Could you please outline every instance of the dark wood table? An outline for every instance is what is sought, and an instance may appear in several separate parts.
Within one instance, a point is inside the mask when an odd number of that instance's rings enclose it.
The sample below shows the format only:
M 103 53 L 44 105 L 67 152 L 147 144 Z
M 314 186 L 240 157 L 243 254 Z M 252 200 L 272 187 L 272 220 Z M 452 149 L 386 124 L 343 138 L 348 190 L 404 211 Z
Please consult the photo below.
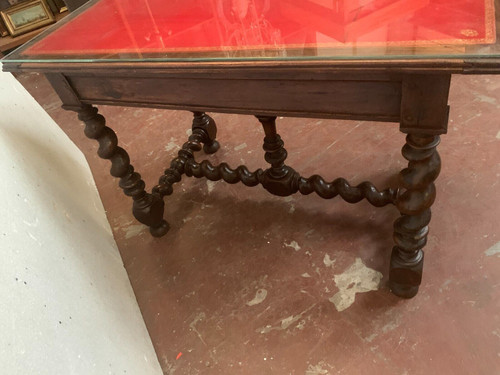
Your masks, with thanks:
M 78 112 L 79 119 L 85 123 L 85 135 L 99 142 L 99 156 L 112 161 L 111 175 L 118 178 L 124 193 L 133 199 L 133 213 L 137 220 L 150 227 L 151 234 L 159 237 L 168 233 L 168 223 L 163 219 L 164 197 L 173 193 L 173 186 L 183 175 L 255 186 L 261 185 L 272 194 L 282 196 L 316 193 L 326 200 L 338 196 L 352 204 L 366 198 L 373 206 L 394 205 L 401 214 L 394 224 L 394 245 L 390 265 L 390 288 L 396 295 L 409 298 L 415 295 L 421 282 L 424 257 L 432 206 L 436 196 L 435 181 L 442 165 L 437 149 L 441 135 L 447 132 L 449 86 L 451 74 L 481 74 L 500 73 L 500 50 L 496 42 L 494 3 L 489 0 L 450 1 L 404 0 L 384 2 L 305 0 L 252 0 L 238 1 L 224 0 L 171 2 L 167 7 L 161 0 L 150 0 L 140 4 L 101 0 L 89 3 L 44 34 L 3 60 L 3 70 L 14 72 L 39 72 L 45 74 L 63 102 L 63 108 Z M 380 190 L 367 181 L 353 187 L 342 177 L 329 182 L 317 175 L 306 178 L 286 164 L 287 152 L 274 124 L 277 116 L 308 117 L 399 122 L 401 132 L 408 134 L 402 152 L 409 165 L 400 172 L 398 186 Z M 117 137 L 95 106 L 100 104 L 185 110 L 193 112 L 192 134 L 151 191 L 147 192 L 143 180 L 131 165 L 127 152 L 118 145 Z M 202 149 L 209 154 L 218 151 L 217 128 L 208 111 L 252 115 L 262 124 L 265 134 L 263 146 L 268 167 L 251 172 L 244 166 L 232 168 L 225 163 L 214 166 L 208 161 L 196 161 L 195 152 Z

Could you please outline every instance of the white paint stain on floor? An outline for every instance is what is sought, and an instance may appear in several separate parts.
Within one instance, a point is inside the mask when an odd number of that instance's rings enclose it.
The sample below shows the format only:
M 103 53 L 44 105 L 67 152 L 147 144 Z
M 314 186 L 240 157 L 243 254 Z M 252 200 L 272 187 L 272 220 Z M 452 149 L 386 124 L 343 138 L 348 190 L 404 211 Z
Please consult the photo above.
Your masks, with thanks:
M 498 242 L 487 250 L 485 251 L 485 255 L 488 256 L 492 256 L 497 255 L 497 257 L 500 257 L 500 242 Z
M 352 305 L 355 301 L 355 296 L 357 293 L 370 292 L 368 291 L 378 290 L 381 280 L 383 276 L 382 273 L 367 267 L 360 258 L 356 258 L 355 262 L 346 270 L 341 274 L 335 275 L 334 278 L 335 284 L 340 290 L 328 300 L 333 303 L 339 312 L 343 311 Z
M 176 140 L 175 138 L 171 137 L 169 143 L 168 142 L 164 149 L 168 152 L 174 149 L 180 149 L 180 146 L 177 145 Z
M 217 182 L 215 181 L 206 180 L 207 187 L 208 191 L 208 193 L 211 193 L 214 189 Z
M 447 279 L 441 286 L 439 289 L 439 292 L 442 293 L 443 293 L 443 291 L 449 290 L 449 287 L 447 287 L 451 284 L 452 280 L 451 279 Z
M 197 330 L 196 325 L 198 323 L 206 318 L 206 314 L 203 312 L 199 313 L 198 313 L 193 320 L 189 325 L 191 331 L 195 333 L 203 344 L 206 346 L 208 345 L 206 343 L 199 331 Z
M 329 255 L 330 254 L 325 254 L 323 261 L 326 267 L 333 267 L 336 261 L 335 259 L 332 260 Z
M 279 323 L 275 326 L 271 325 L 267 325 L 258 329 L 255 331 L 262 334 L 266 334 L 274 330 L 285 330 L 295 323 L 302 319 L 304 315 L 316 306 L 316 302 L 306 309 L 296 315 L 291 315 L 287 317 L 280 319 Z M 303 324 L 299 323 L 296 328 L 303 329 Z
M 295 206 L 292 202 L 294 201 L 294 198 L 291 196 L 287 196 L 289 197 L 285 197 L 284 200 L 285 202 L 290 203 L 289 213 L 291 214 L 295 212 Z
M 296 328 L 299 330 L 303 330 L 305 327 L 306 322 L 304 319 L 302 320 L 297 324 Z
M 257 291 L 255 297 L 250 301 L 246 303 L 249 306 L 253 306 L 262 303 L 266 298 L 268 293 L 266 289 L 260 289 L 258 290 Z
M 496 104 L 497 100 L 496 98 L 489 96 L 480 94 L 480 93 L 475 92 L 475 97 L 474 101 L 477 101 L 492 104 Z
M 247 145 L 246 143 L 243 143 L 239 145 L 234 147 L 234 151 L 239 151 L 244 149 L 248 146 Z
M 299 251 L 301 248 L 299 244 L 295 241 L 291 241 L 288 245 L 285 241 L 284 245 L 287 247 L 290 247 L 294 249 L 295 251 Z
M 328 370 L 324 368 L 325 366 L 323 362 L 319 362 L 318 364 L 314 365 L 309 365 L 305 373 L 305 375 L 326 375 L 330 374 Z
M 296 316 L 292 315 L 284 319 L 282 319 L 281 324 L 281 329 L 284 330 L 291 326 L 291 325 L 299 320 L 302 316 L 300 314 Z
M 173 375 L 177 369 L 177 364 L 176 364 L 173 362 L 169 362 L 168 358 L 164 353 L 161 358 L 163 363 L 162 367 L 165 372 L 166 369 L 166 373 L 170 375 Z
M 365 338 L 362 338 L 362 340 L 369 343 L 373 341 L 378 335 L 377 333 L 374 333 L 369 336 Z
M 400 323 L 396 321 L 394 322 L 390 322 L 385 325 L 381 328 L 382 333 L 386 333 L 394 330 L 399 327 Z
M 130 225 L 122 230 L 125 232 L 125 239 L 129 239 L 138 235 L 142 233 L 147 227 L 145 225 L 139 224 L 135 224 L 137 225 Z

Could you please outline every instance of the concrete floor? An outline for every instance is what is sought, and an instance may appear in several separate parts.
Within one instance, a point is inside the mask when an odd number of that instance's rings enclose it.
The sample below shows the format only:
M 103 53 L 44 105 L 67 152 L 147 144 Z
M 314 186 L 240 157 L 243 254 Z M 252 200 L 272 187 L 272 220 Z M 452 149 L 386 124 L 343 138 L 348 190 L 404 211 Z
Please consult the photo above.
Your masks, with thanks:
M 394 374 L 489 375 L 500 374 L 500 163 L 500 77 L 453 77 L 449 134 L 443 136 L 440 150 L 444 167 L 437 181 L 437 200 L 434 205 L 422 285 L 418 296 L 408 301 L 393 296 L 386 287 L 392 239 L 392 224 L 398 213 L 394 207 L 374 208 L 365 202 L 352 206 L 338 199 L 325 201 L 315 196 L 274 197 L 257 188 L 187 178 L 174 188 L 175 193 L 166 199 L 166 217 L 172 228 L 164 238 L 156 239 L 131 216 L 131 203 L 108 173 L 110 163 L 96 157 L 96 143 L 85 138 L 75 114 L 61 110 L 59 101 L 43 77 L 33 73 L 18 78 L 86 155 L 93 172 L 122 257 L 165 374 Z M 289 153 L 288 163 L 304 175 L 319 173 L 330 180 L 343 175 L 354 185 L 368 179 L 383 189 L 406 164 L 399 151 L 405 141 L 396 124 L 297 119 L 279 119 L 278 127 Z M 128 150 L 134 165 L 151 188 L 185 140 L 191 121 L 191 113 L 159 110 L 101 107 L 110 127 L 117 132 L 121 146 Z M 250 116 L 213 115 L 218 124 L 221 150 L 208 158 L 215 163 L 226 161 L 233 166 L 244 163 L 252 169 L 265 166 L 261 146 L 263 135 L 259 122 Z M 351 282 L 360 282 L 363 290 L 353 296 Z

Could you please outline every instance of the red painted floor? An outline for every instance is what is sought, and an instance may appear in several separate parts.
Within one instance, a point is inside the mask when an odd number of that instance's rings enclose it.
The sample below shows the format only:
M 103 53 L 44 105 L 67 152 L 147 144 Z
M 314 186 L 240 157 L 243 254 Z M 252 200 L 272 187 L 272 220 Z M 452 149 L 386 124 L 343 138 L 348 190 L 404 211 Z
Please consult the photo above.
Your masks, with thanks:
M 437 182 L 438 197 L 433 210 L 423 281 L 419 294 L 409 301 L 394 297 L 386 287 L 393 221 L 398 215 L 394 207 L 373 208 L 365 202 L 352 206 L 338 199 L 325 201 L 315 196 L 280 198 L 268 195 L 263 189 L 186 178 L 166 200 L 166 217 L 172 230 L 162 239 L 151 238 L 147 229 L 132 219 L 130 199 L 124 196 L 113 178 L 108 175 L 109 162 L 97 158 L 96 143 L 85 138 L 75 114 L 61 110 L 59 101 L 44 79 L 35 73 L 18 78 L 87 156 L 140 306 L 165 374 L 387 374 L 500 375 L 500 120 L 500 77 L 454 77 L 452 81 L 450 127 L 439 148 L 444 166 Z M 295 119 L 279 119 L 278 127 L 289 153 L 288 163 L 305 175 L 320 173 L 330 180 L 341 175 L 353 183 L 371 180 L 380 188 L 390 183 L 405 164 L 399 150 L 405 141 L 396 124 Z M 150 188 L 185 140 L 191 121 L 190 113 L 159 110 L 102 107 L 102 111 Z M 213 114 L 219 126 L 220 151 L 209 157 L 214 163 L 228 161 L 232 167 L 245 162 L 251 169 L 265 166 L 261 145 L 263 134 L 259 122 L 252 117 Z M 354 295 L 350 292 L 356 288 L 365 290 Z

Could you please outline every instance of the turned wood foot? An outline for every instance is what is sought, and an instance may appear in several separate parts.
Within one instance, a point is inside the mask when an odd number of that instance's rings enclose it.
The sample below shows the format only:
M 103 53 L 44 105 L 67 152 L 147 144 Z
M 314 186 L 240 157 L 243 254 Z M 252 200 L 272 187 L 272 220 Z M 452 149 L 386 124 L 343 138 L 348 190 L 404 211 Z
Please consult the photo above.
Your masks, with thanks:
M 261 123 L 263 127 L 265 135 L 263 146 L 265 153 L 265 160 L 271 165 L 270 168 L 266 169 L 260 177 L 260 182 L 264 188 L 272 194 L 279 196 L 288 196 L 295 193 L 299 190 L 298 182 L 300 175 L 292 168 L 286 165 L 285 162 L 288 154 L 284 147 L 284 143 L 280 136 L 277 132 L 275 123 L 276 117 L 272 116 L 256 116 Z
M 216 152 L 220 147 L 219 143 L 216 139 L 217 132 L 217 128 L 214 120 L 204 112 L 193 112 L 194 116 L 192 127 L 193 133 L 194 133 L 196 129 L 200 130 L 203 134 L 201 141 L 203 144 L 203 148 L 204 152 L 208 154 L 212 154 Z
M 156 237 L 160 237 L 166 234 L 169 229 L 168 223 L 163 219 L 164 207 L 164 200 L 157 194 L 147 194 L 143 197 L 134 201 L 133 208 L 134 217 L 140 222 L 150 227 L 150 233 Z
M 164 220 L 161 220 L 160 225 L 157 227 L 150 227 L 150 232 L 153 237 L 158 237 L 158 238 L 163 236 L 169 231 L 170 227 L 168 223 Z
M 434 182 L 439 175 L 441 163 L 439 155 L 436 148 L 440 140 L 439 136 L 409 134 L 406 139 L 406 143 L 402 150 L 403 155 L 409 162 L 407 167 L 399 173 L 399 184 L 400 190 L 395 203 L 402 216 L 394 222 L 394 237 L 395 245 L 392 252 L 390 266 L 389 285 L 393 293 L 401 297 L 410 298 L 416 295 L 422 278 L 424 255 L 423 249 L 427 242 L 428 226 L 431 219 L 431 207 L 435 199 L 436 193 Z
M 85 126 L 84 132 L 88 138 L 97 140 L 99 144 L 98 154 L 101 158 L 110 160 L 112 165 L 110 172 L 112 176 L 120 178 L 119 185 L 123 190 L 126 195 L 132 197 L 134 201 L 133 206 L 133 214 L 138 221 L 150 227 L 151 232 L 160 235 L 166 234 L 169 225 L 163 220 L 164 203 L 158 195 L 150 194 L 145 191 L 145 184 L 139 173 L 135 172 L 133 167 L 130 163 L 130 158 L 126 151 L 122 148 L 118 146 L 118 140 L 116 135 L 113 130 L 106 126 L 105 117 L 98 113 L 98 109 L 90 105 L 86 105 L 81 107 L 77 110 L 79 119 L 84 122 Z

